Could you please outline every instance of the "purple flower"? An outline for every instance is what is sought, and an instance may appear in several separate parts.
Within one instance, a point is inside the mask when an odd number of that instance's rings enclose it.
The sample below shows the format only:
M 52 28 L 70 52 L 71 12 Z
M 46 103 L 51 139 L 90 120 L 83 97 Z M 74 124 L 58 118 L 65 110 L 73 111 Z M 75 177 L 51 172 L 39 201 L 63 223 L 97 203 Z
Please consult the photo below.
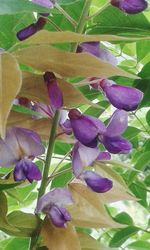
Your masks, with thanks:
M 103 193 L 109 191 L 112 187 L 113 186 L 112 181 L 106 178 L 102 177 L 98 174 L 93 171 L 84 171 L 80 177 L 80 178 L 84 180 L 88 186 L 89 187 L 95 192 L 99 193 Z
M 44 27 L 46 23 L 46 19 L 42 17 L 40 17 L 37 21 L 36 23 L 33 23 L 17 32 L 17 34 L 16 34 L 18 39 L 21 41 L 25 40 L 26 39 L 34 34 L 40 30 L 44 28 L 42 27 Z
M 104 49 L 100 48 L 100 42 L 83 42 L 85 43 L 81 43 L 77 48 L 77 53 L 79 53 L 86 52 L 91 54 L 101 59 L 110 63 L 111 64 L 115 65 L 117 64 L 117 60 L 115 56 L 108 51 Z
M 139 90 L 133 87 L 124 86 L 116 84 L 112 81 L 111 80 L 103 79 L 99 83 L 106 96 L 110 102 L 113 106 L 119 109 L 122 109 L 127 111 L 131 111 L 136 110 L 143 97 L 143 93 Z
M 122 110 L 116 110 L 113 114 L 107 127 L 106 134 L 101 137 L 101 141 L 104 145 L 107 150 L 111 153 L 116 154 L 125 154 L 129 153 L 132 148 L 132 144 L 121 136 L 121 135 L 126 129 L 128 125 L 128 116 L 126 111 Z
M 15 165 L 14 174 L 14 180 L 19 181 L 27 179 L 31 182 L 34 180 L 40 180 L 41 178 L 41 174 L 39 170 L 36 166 L 32 161 L 35 157 L 44 153 L 44 148 L 41 142 L 41 140 L 39 136 L 34 132 L 28 129 L 14 127 L 7 129 L 6 136 L 4 140 L 0 139 L 0 165 L 6 167 L 8 167 L 12 165 Z
M 44 7 L 51 8 L 53 8 L 54 4 L 54 0 L 32 0 L 33 3 L 40 5 Z
M 77 109 L 71 109 L 68 116 L 69 116 L 71 124 L 72 129 L 75 136 L 77 140 L 78 140 L 84 145 L 88 147 L 94 148 L 97 146 L 98 140 L 98 135 L 103 134 L 106 132 L 106 128 L 104 124 L 98 119 L 94 117 L 86 115 L 81 114 Z
M 52 222 L 56 227 L 66 227 L 66 222 L 71 220 L 71 217 L 69 213 L 64 206 L 73 204 L 73 201 L 70 192 L 65 188 L 55 188 L 48 193 L 44 195 L 39 199 L 36 210 L 36 213 L 38 213 L 42 212 L 48 215 Z
M 52 72 L 45 72 L 44 77 L 43 75 L 44 79 L 44 80 L 47 86 L 48 92 L 49 97 L 51 102 L 51 106 L 55 109 L 58 109 L 62 107 L 63 105 L 63 98 L 62 93 L 57 83 L 57 80 L 55 76 Z
M 148 4 L 147 1 L 143 0 L 111 0 L 111 4 L 116 7 L 125 12 L 129 14 L 136 14 L 143 11 L 147 8 Z

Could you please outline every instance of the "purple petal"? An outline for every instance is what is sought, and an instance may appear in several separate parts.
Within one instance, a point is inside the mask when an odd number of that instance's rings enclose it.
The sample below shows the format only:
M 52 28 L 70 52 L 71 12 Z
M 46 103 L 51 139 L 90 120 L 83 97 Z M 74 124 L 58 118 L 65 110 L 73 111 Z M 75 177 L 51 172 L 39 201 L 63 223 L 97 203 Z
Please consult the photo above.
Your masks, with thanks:
M 82 176 L 82 180 L 83 178 L 84 180 L 89 187 L 95 192 L 99 193 L 103 193 L 109 191 L 112 187 L 112 181 L 106 178 L 101 177 L 101 176 L 96 173 L 92 171 L 85 171 Z
M 47 85 L 48 93 L 51 103 L 52 106 L 57 109 L 61 108 L 63 105 L 63 98 L 62 93 L 57 83 L 57 80 L 55 76 L 52 72 L 46 72 L 43 77 L 44 77 L 44 81 L 45 81 Z
M 115 56 L 105 49 L 100 48 L 100 42 L 84 42 L 79 45 L 77 49 L 77 53 L 79 53 L 86 52 L 91 54 L 101 59 L 110 63 L 111 64 L 115 65 L 117 64 L 117 60 Z
M 32 106 L 32 110 L 33 110 L 41 114 L 42 117 L 47 117 L 48 119 L 48 117 L 52 118 L 53 117 L 53 113 L 52 109 L 50 105 L 47 105 L 43 103 L 34 102 Z
M 15 135 L 17 139 L 20 149 L 22 152 L 22 158 L 23 156 L 34 157 L 43 154 L 45 150 L 40 138 L 39 135 L 31 130 L 23 128 L 14 128 Z
M 18 162 L 18 160 L 20 160 L 21 151 L 15 133 L 15 128 L 8 128 L 6 132 L 6 136 L 4 140 L 0 139 L 0 165 L 3 166 L 7 167 L 12 165 Z
M 106 135 L 110 137 L 115 137 L 120 135 L 127 129 L 128 123 L 128 115 L 126 111 L 122 110 L 116 110 L 113 114 L 109 123 L 107 127 Z
M 72 156 L 72 163 L 73 171 L 74 175 L 78 178 L 79 176 L 82 172 L 84 167 L 89 166 L 96 160 L 100 152 L 98 148 L 91 148 L 87 147 L 82 144 L 78 142 L 77 142 L 74 147 L 73 149 Z
M 72 133 L 72 129 L 70 120 L 68 118 L 68 111 L 64 110 L 61 110 L 60 113 L 59 125 L 60 125 L 62 129 L 65 133 L 70 135 Z
M 53 8 L 54 4 L 54 0 L 53 1 L 51 0 L 32 0 L 33 3 L 40 5 L 44 7 L 51 8 Z
M 147 1 L 143 0 L 111 0 L 111 4 L 116 7 L 125 12 L 129 14 L 135 14 L 141 12 L 146 9 L 148 5 Z
M 110 137 L 104 136 L 103 139 L 102 143 L 103 143 L 105 147 L 110 153 L 117 154 L 128 154 L 132 148 L 132 144 L 128 141 L 122 137 L 121 136 L 115 137 Z
M 85 115 L 82 115 L 78 110 L 74 109 L 73 109 L 69 111 L 69 116 L 71 123 L 71 127 L 72 125 L 73 132 L 77 140 L 78 140 L 83 144 L 86 146 L 92 147 L 96 147 L 97 145 L 97 138 L 98 134 L 104 134 L 106 131 L 105 125 L 98 119 L 94 117 Z
M 25 40 L 26 39 L 34 34 L 38 31 L 42 29 L 43 29 L 44 25 L 45 27 L 46 21 L 44 18 L 40 17 L 36 23 L 32 23 L 32 24 L 17 32 L 17 34 L 16 34 L 18 39 L 21 41 Z
M 29 182 L 32 182 L 34 180 L 41 180 L 42 176 L 41 177 L 41 173 L 35 164 L 31 161 L 27 159 L 22 159 L 24 160 L 20 160 L 16 165 L 14 171 L 14 177 L 15 181 L 21 181 L 27 179 L 28 179 Z
M 105 151 L 106 152 L 100 152 L 96 160 L 110 160 L 111 158 L 111 157 L 110 153 Z
M 102 81 L 101 82 L 101 86 L 106 95 L 108 99 L 114 107 L 128 111 L 131 111 L 136 110 L 143 97 L 143 93 L 139 90 L 133 87 L 123 86 L 115 84 L 113 81 L 108 80 L 104 80 Z
M 68 205 L 73 203 L 72 197 L 70 192 L 65 188 L 56 188 L 41 197 L 38 202 L 36 210 L 37 213 L 44 211 L 42 212 L 48 212 L 49 208 L 53 205 L 55 204 L 56 206 L 61 207 L 64 205 Z
M 49 213 L 48 214 L 51 219 L 53 224 L 57 227 L 66 227 L 66 222 L 71 220 L 71 217 L 69 213 L 66 209 L 62 207 L 53 206 L 49 209 Z

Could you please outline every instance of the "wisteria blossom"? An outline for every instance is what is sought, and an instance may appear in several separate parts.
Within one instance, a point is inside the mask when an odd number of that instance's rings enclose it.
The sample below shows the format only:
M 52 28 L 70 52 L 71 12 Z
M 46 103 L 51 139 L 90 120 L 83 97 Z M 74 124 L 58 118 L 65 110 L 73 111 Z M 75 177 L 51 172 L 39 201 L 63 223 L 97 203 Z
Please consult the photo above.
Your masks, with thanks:
M 44 153 L 45 150 L 41 142 L 41 140 L 37 133 L 34 132 L 28 129 L 13 127 L 7 129 L 6 136 L 4 140 L 0 139 L 0 166 L 6 167 L 15 166 L 14 171 L 14 179 L 17 181 L 21 181 L 27 179 L 30 183 L 34 180 L 40 180 L 42 177 L 40 171 L 36 165 L 32 161 L 35 157 L 40 155 Z
M 111 4 L 116 7 L 120 9 L 120 10 L 129 14 L 135 14 L 139 13 L 143 11 L 147 8 L 148 4 L 147 1 L 143 0 L 111 0 Z

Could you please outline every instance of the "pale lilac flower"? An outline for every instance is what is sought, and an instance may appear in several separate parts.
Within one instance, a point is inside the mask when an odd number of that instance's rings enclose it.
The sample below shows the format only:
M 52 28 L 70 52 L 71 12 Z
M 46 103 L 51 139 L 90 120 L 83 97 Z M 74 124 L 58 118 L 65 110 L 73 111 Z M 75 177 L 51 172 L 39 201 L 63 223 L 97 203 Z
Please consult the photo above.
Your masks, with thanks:
M 117 60 L 115 56 L 105 49 L 101 48 L 100 47 L 100 42 L 83 42 L 85 43 L 81 43 L 77 48 L 77 53 L 79 53 L 86 52 L 91 54 L 101 59 L 110 63 L 111 64 L 115 65 L 117 64 Z
M 52 222 L 56 227 L 65 227 L 67 226 L 66 223 L 71 220 L 71 217 L 69 213 L 65 207 L 67 205 L 71 205 L 73 204 L 73 200 L 70 192 L 65 188 L 55 188 L 46 194 L 41 197 L 38 202 L 36 210 L 36 213 L 38 213 L 42 212 L 48 215 Z
M 6 136 L 4 140 L 0 138 L 0 166 L 7 167 L 11 167 L 9 166 L 15 165 L 14 174 L 14 180 L 19 181 L 27 179 L 31 182 L 34 180 L 40 180 L 41 178 L 41 174 L 39 170 L 35 164 L 32 161 L 35 157 L 40 155 L 44 153 L 44 148 L 41 142 L 41 140 L 39 136 L 34 132 L 28 129 L 13 127 L 8 129 L 7 128 Z
M 143 11 L 147 8 L 148 4 L 147 1 L 143 0 L 111 0 L 111 4 L 116 7 L 120 9 L 122 11 L 129 14 L 135 14 L 139 13 Z
M 52 8 L 54 7 L 54 0 L 32 0 L 33 3 L 43 6 L 43 7 Z

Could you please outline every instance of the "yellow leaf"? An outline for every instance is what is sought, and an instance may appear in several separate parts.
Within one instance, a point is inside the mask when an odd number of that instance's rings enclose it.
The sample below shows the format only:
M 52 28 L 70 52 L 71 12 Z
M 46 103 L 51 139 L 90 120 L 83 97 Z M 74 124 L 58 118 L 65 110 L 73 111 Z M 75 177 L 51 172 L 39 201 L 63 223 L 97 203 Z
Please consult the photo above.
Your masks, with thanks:
M 7 119 L 12 106 L 12 102 L 18 93 L 21 87 L 21 72 L 19 68 L 18 64 L 15 58 L 15 57 L 8 53 L 3 53 L 1 54 L 0 55 L 0 135 L 3 139 L 5 136 L 5 132 Z
M 21 90 L 19 94 L 19 96 L 27 97 L 29 99 L 41 102 L 48 104 L 50 103 L 46 86 L 42 75 L 36 75 L 31 73 L 25 72 L 23 74 L 23 82 Z M 81 104 L 86 104 L 93 105 L 92 102 L 91 102 L 86 98 L 84 96 L 78 89 L 71 84 L 67 82 L 62 79 L 57 79 L 58 84 L 63 94 L 64 104 L 64 106 L 69 107 L 70 107 Z
M 80 241 L 81 249 L 84 250 L 110 250 L 110 248 L 106 247 L 99 242 L 89 235 L 84 233 L 78 233 L 78 236 Z
M 128 37 L 124 37 L 112 35 L 91 35 L 81 34 L 69 31 L 54 32 L 50 32 L 45 30 L 42 30 L 20 43 L 31 44 L 45 44 L 64 43 L 76 43 L 81 42 L 100 41 L 121 41 L 123 40 L 128 41 L 132 41 L 150 39 L 150 37 Z
M 72 223 L 67 223 L 67 228 L 58 228 L 51 224 L 50 220 L 47 217 L 44 221 L 43 226 L 41 231 L 41 235 L 43 238 L 43 242 L 49 250 L 79 250 L 81 249 L 79 240 L 76 232 L 74 227 L 70 224 Z
M 64 77 L 76 77 L 80 76 L 85 77 L 89 77 L 93 76 L 97 77 L 106 78 L 117 75 L 133 78 L 134 79 L 139 77 L 126 72 L 125 71 L 110 64 L 94 56 L 87 53 L 74 53 L 68 52 L 46 45 L 36 45 L 38 46 L 33 46 L 21 49 L 13 53 L 16 57 L 19 62 L 20 63 L 28 65 L 34 68 L 43 72 L 47 71 L 51 71 L 56 73 Z
M 77 226 L 93 228 L 105 228 L 110 227 L 114 228 L 123 226 L 118 223 L 114 222 L 111 218 L 107 213 L 105 209 L 104 205 L 101 200 L 101 195 L 90 190 L 89 188 L 82 184 L 78 183 L 71 183 L 70 185 L 69 183 L 69 188 L 72 194 L 75 204 L 71 206 L 68 207 L 68 209 L 71 214 L 73 223 Z

